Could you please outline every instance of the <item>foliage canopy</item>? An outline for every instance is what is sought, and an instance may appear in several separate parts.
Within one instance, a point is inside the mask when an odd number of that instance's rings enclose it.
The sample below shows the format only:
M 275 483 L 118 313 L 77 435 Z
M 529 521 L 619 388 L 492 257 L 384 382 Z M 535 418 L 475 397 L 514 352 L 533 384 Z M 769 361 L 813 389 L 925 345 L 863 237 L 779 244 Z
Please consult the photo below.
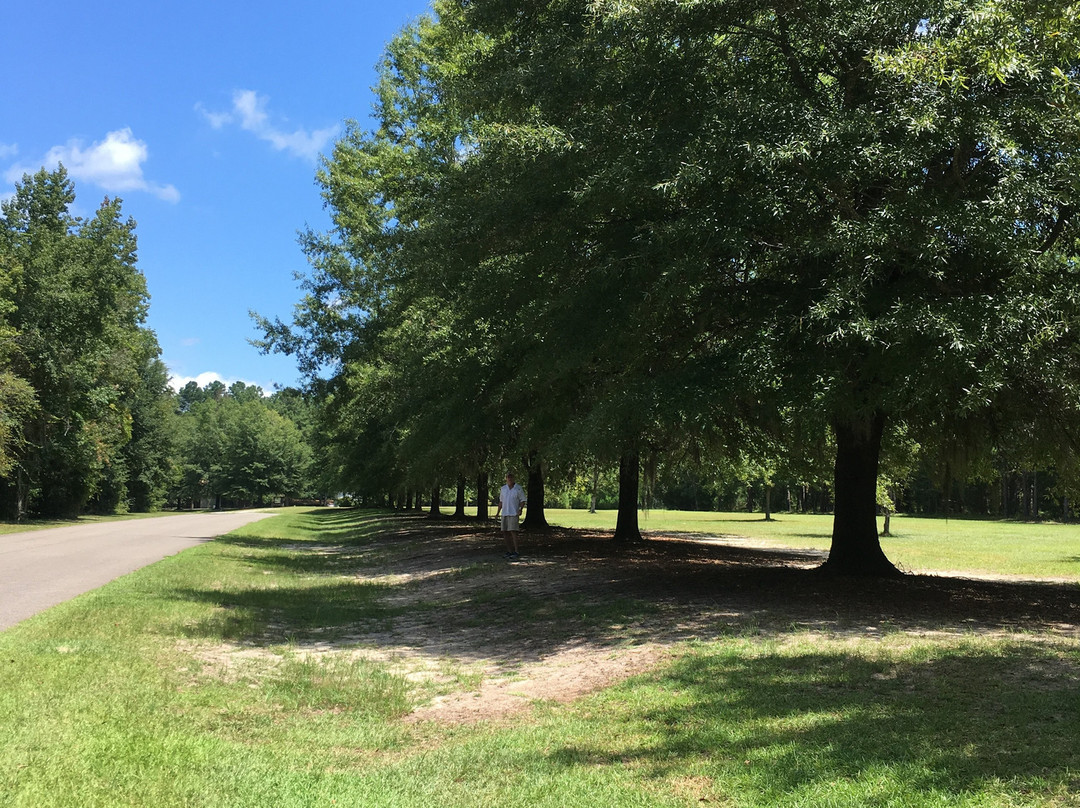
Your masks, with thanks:
M 263 321 L 268 347 L 299 353 L 310 370 L 330 359 L 339 369 L 334 395 L 364 436 L 387 469 L 424 469 L 539 449 L 562 457 L 616 457 L 688 446 L 730 454 L 767 446 L 762 468 L 805 453 L 780 437 L 830 430 L 836 445 L 834 537 L 828 567 L 842 573 L 891 573 L 876 536 L 877 476 L 883 435 L 898 434 L 944 443 L 961 434 L 989 443 L 1005 421 L 1024 419 L 1040 430 L 1075 423 L 1078 412 L 1076 218 L 1080 160 L 1080 7 L 1037 0 L 897 0 L 787 3 L 764 0 L 506 3 L 499 0 L 447 0 L 391 43 L 381 72 L 379 126 L 370 133 L 353 126 L 319 173 L 335 230 L 303 239 L 314 268 L 293 326 Z

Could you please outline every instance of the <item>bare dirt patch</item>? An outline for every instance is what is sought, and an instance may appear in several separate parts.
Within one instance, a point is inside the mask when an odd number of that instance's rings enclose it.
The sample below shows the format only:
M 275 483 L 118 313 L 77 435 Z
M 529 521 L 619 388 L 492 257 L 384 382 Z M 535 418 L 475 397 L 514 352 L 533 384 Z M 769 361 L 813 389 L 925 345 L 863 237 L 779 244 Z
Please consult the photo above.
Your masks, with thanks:
M 536 702 L 549 701 L 565 703 L 651 668 L 671 655 L 668 649 L 657 644 L 632 648 L 604 651 L 588 646 L 564 649 L 523 667 L 516 677 L 495 676 L 485 679 L 478 690 L 468 693 L 455 693 L 434 698 L 430 703 L 414 710 L 405 720 L 412 722 L 431 720 L 449 723 L 472 723 L 503 718 L 526 711 Z
M 230 647 L 204 647 L 197 655 L 226 676 L 237 667 L 249 671 L 254 655 L 265 654 L 269 672 L 286 639 L 291 652 L 312 659 L 347 656 L 380 661 L 426 690 L 430 698 L 405 720 L 468 723 L 516 715 L 543 701 L 565 702 L 646 671 L 668 658 L 677 642 L 737 635 L 815 634 L 863 638 L 903 632 L 919 637 L 992 632 L 1002 636 L 1034 632 L 1061 639 L 1080 640 L 1080 586 L 1076 582 L 1007 580 L 911 575 L 894 580 L 837 580 L 818 571 L 822 554 L 769 547 L 732 537 L 653 536 L 639 544 L 618 546 L 604 533 L 558 529 L 522 533 L 522 561 L 506 562 L 494 525 L 429 519 L 411 515 L 398 518 L 376 540 L 302 547 L 322 557 L 337 557 L 326 576 L 346 586 L 382 586 L 385 617 L 334 623 L 282 636 L 275 631 Z

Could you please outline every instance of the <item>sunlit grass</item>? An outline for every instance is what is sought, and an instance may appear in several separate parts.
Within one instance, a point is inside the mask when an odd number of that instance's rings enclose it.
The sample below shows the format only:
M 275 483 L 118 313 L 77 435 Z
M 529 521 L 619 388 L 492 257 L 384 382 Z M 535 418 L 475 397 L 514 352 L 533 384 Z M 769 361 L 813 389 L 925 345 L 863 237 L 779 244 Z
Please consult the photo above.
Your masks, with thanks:
M 1026 523 L 1007 521 L 908 517 L 894 516 L 891 522 L 892 537 L 882 537 L 881 542 L 887 557 L 904 569 L 917 572 L 954 571 L 1030 576 L 1080 578 L 1080 524 Z M 766 522 L 760 514 L 649 510 L 638 515 L 642 533 L 686 533 L 695 537 L 728 536 L 771 542 L 787 547 L 828 551 L 831 539 L 832 515 L 776 513 L 772 522 Z M 601 511 L 591 514 L 583 510 L 547 509 L 548 522 L 565 527 L 615 530 L 616 511 Z
M 83 515 L 69 519 L 39 519 L 33 518 L 20 522 L 0 521 L 0 535 L 28 531 L 33 531 L 59 527 L 66 527 L 85 524 L 91 524 L 176 515 L 178 511 L 158 511 L 143 513 L 130 513 L 111 515 Z

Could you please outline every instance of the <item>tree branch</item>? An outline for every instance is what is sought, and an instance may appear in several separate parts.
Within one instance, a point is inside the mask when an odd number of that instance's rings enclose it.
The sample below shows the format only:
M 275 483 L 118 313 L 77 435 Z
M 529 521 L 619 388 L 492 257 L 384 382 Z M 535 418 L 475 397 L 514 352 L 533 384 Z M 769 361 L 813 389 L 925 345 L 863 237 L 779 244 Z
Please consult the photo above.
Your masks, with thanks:
M 1042 255 L 1049 251 L 1060 238 L 1065 228 L 1071 219 L 1074 212 L 1073 206 L 1067 204 L 1060 207 L 1058 218 L 1037 252 Z

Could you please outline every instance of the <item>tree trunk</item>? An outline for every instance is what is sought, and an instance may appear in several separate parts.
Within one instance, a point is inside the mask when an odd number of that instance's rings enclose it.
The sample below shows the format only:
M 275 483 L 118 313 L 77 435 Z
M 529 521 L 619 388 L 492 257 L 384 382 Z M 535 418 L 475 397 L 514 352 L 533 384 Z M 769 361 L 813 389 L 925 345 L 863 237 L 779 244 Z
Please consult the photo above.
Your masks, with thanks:
M 952 514 L 952 500 L 953 478 L 952 467 L 951 463 L 946 462 L 945 466 L 944 479 L 942 487 L 942 494 L 944 498 L 943 509 L 944 507 L 944 514 L 948 519 Z
M 876 412 L 872 415 L 854 417 L 834 424 L 837 449 L 834 477 L 834 523 L 830 553 L 823 570 L 837 575 L 878 577 L 895 576 L 900 574 L 881 550 L 877 529 L 877 479 L 884 415 Z
M 773 521 L 772 517 L 771 504 L 772 486 L 766 483 L 764 494 L 764 520 L 768 522 Z
M 529 456 L 526 516 L 521 525 L 522 529 L 537 530 L 544 530 L 549 528 L 544 507 L 544 479 L 538 452 L 532 452 Z
M 479 471 L 477 478 L 477 519 L 486 520 L 489 515 L 489 502 L 490 496 L 488 487 L 489 479 L 488 471 Z
M 16 471 L 15 479 L 5 484 L 0 483 L 0 489 L 3 493 L 3 504 L 0 510 L 4 519 L 20 523 L 25 514 L 26 500 L 26 491 L 28 487 L 24 483 L 25 476 L 21 468 Z
M 466 490 L 466 481 L 464 476 L 459 476 L 457 482 L 454 518 L 459 519 L 465 518 Z
M 440 488 L 437 482 L 432 486 L 430 507 L 428 513 L 429 518 L 437 518 L 441 517 L 441 509 Z
M 596 513 L 598 496 L 599 480 L 600 476 L 599 463 L 595 463 L 592 478 L 592 487 L 590 501 L 589 513 Z
M 640 457 L 637 451 L 627 451 L 620 460 L 618 513 L 614 541 L 626 543 L 642 541 L 638 519 L 638 501 L 640 481 Z

